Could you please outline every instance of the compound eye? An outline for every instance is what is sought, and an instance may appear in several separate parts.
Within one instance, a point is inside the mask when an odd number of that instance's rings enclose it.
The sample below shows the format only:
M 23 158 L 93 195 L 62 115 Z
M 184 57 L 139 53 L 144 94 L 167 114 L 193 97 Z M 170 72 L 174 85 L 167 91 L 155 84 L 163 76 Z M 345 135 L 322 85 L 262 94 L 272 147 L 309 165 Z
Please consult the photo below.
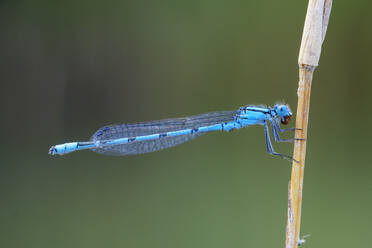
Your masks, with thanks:
M 291 117 L 293 116 L 290 115 L 286 115 L 288 116 L 284 116 L 281 120 L 281 122 L 283 125 L 287 125 L 291 120 Z

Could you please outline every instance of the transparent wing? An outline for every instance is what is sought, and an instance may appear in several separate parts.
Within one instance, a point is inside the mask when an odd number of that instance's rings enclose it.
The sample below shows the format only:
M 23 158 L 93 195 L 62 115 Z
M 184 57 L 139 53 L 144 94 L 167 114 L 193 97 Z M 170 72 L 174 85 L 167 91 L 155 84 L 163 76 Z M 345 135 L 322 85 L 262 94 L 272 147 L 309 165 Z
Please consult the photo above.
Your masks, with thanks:
M 145 122 L 130 124 L 112 125 L 104 127 L 96 131 L 96 132 L 91 138 L 92 141 L 115 140 L 113 139 L 125 138 L 164 133 L 186 129 L 194 128 L 232 121 L 237 112 L 238 111 L 220 111 L 218 112 L 212 112 L 199 115 L 181 118 L 168 119 L 149 122 Z M 115 145 L 91 149 L 94 151 L 101 154 L 114 155 L 125 155 L 147 153 L 179 145 L 203 134 L 204 133 L 196 133 L 185 135 L 169 137 L 164 137 L 155 140 L 141 141 L 135 141 L 127 144 Z

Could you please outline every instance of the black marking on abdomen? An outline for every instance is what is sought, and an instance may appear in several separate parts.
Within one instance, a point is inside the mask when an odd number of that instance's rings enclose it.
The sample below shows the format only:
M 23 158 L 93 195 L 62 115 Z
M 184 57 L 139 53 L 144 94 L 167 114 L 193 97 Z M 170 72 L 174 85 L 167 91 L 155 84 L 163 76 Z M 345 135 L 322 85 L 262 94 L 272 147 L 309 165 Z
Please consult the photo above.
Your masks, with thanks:
M 199 128 L 195 128 L 191 130 L 191 134 L 198 132 Z
M 167 133 L 161 133 L 163 134 L 159 134 L 159 138 L 166 137 L 167 135 Z
M 137 139 L 134 137 L 130 138 L 128 138 L 128 143 L 135 141 Z

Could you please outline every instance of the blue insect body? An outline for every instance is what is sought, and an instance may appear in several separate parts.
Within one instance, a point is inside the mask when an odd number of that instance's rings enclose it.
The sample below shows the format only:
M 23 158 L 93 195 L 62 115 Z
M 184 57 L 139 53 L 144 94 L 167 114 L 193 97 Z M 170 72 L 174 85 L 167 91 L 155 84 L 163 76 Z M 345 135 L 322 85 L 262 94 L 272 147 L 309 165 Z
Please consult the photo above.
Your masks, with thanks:
M 281 139 L 279 133 L 285 131 L 294 131 L 296 128 L 280 129 L 279 119 L 284 126 L 289 123 L 292 117 L 292 113 L 288 105 L 282 104 L 278 104 L 273 107 L 255 106 L 248 106 L 242 107 L 235 111 L 224 111 L 212 112 L 194 116 L 139 123 L 115 125 L 106 126 L 100 129 L 91 137 L 91 141 L 85 142 L 73 142 L 52 146 L 48 153 L 52 155 L 63 155 L 74 151 L 90 149 L 100 154 L 113 155 L 129 155 L 147 153 L 175 146 L 212 131 L 230 131 L 252 125 L 263 125 L 265 130 L 266 144 L 268 153 L 287 159 L 292 160 L 292 157 L 275 152 L 272 146 L 269 131 L 269 125 L 270 123 L 273 136 L 275 142 L 290 142 L 295 139 Z

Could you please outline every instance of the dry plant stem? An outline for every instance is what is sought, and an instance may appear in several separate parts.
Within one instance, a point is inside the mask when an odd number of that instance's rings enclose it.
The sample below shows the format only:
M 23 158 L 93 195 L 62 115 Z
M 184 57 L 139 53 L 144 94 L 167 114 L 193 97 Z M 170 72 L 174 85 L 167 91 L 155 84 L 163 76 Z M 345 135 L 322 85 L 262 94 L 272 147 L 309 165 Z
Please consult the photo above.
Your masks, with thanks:
M 290 248 L 298 246 L 299 235 L 300 230 L 302 193 L 303 188 L 304 168 L 306 149 L 306 141 L 295 141 L 294 157 L 298 162 L 293 162 L 292 167 L 291 181 L 289 182 L 288 193 L 288 205 L 287 228 L 286 247 Z M 296 118 L 296 127 L 300 129 L 296 131 L 296 138 L 307 139 L 307 128 L 309 113 L 311 88 L 313 73 L 315 67 L 302 65 L 304 66 L 300 66 L 299 73 L 300 80 L 299 80 L 297 113 Z
M 324 40 L 330 15 L 332 4 L 332 0 L 309 0 L 299 56 L 299 75 L 298 100 L 296 120 L 296 138 L 303 139 L 295 141 L 293 158 L 299 162 L 292 162 L 292 169 L 291 180 L 288 187 L 288 210 L 286 236 L 286 248 L 297 248 L 299 243 L 301 216 L 302 197 L 306 149 L 307 131 L 309 114 L 311 86 L 313 77 L 313 72 L 318 65 L 322 44 Z

